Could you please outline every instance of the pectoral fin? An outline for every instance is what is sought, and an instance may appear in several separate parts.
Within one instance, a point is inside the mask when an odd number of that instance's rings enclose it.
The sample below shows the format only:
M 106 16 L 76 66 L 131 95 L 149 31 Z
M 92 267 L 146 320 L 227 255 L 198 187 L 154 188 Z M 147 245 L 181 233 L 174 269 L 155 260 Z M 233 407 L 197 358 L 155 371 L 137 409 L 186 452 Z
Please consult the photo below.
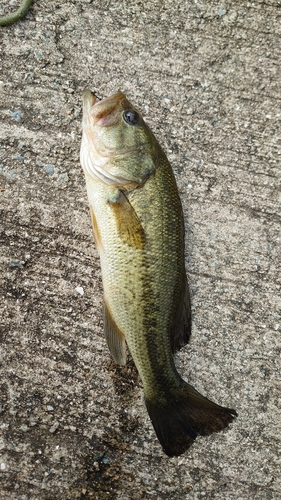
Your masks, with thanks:
M 138 217 L 134 209 L 122 191 L 118 190 L 117 194 L 107 201 L 109 203 L 114 215 L 119 235 L 123 242 L 133 247 L 140 249 L 144 248 L 146 239 L 144 230 Z
M 115 362 L 120 365 L 126 365 L 126 344 L 124 335 L 121 330 L 117 326 L 105 301 L 104 302 L 104 330 L 107 343 L 111 354 Z

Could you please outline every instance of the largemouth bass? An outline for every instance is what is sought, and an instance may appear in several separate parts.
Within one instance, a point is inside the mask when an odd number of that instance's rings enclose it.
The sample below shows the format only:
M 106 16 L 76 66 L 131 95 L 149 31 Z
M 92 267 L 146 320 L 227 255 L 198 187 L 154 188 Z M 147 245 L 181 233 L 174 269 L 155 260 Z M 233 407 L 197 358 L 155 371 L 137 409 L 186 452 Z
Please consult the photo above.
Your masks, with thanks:
M 83 92 L 83 133 L 80 157 L 85 176 L 95 241 L 100 257 L 104 294 L 104 332 L 109 349 L 115 362 L 121 365 L 126 364 L 126 343 L 129 349 L 143 383 L 145 402 L 151 420 L 164 452 L 169 456 L 179 456 L 190 446 L 198 434 L 205 435 L 225 428 L 236 414 L 235 410 L 222 407 L 204 397 L 182 379 L 176 369 L 172 353 L 188 341 L 191 329 L 190 302 L 184 260 L 184 225 L 182 208 L 173 172 L 165 154 L 151 131 L 142 119 L 141 115 L 121 92 L 109 98 L 99 101 L 88 89 Z

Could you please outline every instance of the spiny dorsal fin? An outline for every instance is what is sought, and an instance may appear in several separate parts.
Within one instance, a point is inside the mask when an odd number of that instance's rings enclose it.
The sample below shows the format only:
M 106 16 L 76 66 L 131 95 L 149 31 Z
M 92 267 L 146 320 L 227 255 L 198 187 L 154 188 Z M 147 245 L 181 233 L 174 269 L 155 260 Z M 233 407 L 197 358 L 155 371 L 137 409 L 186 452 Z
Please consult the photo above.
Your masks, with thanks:
M 106 340 L 111 354 L 115 362 L 120 365 L 126 365 L 126 344 L 124 335 L 118 327 L 113 319 L 110 311 L 106 302 L 104 300 L 104 331 Z

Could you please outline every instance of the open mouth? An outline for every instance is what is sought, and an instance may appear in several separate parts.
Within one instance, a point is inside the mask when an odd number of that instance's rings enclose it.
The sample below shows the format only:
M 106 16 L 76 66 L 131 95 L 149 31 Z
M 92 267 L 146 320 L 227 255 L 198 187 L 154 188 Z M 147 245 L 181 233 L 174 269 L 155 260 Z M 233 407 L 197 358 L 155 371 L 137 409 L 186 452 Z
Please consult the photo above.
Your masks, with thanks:
M 100 100 L 87 88 L 83 93 L 83 109 L 85 114 L 90 114 L 94 125 L 103 126 L 108 126 L 117 123 L 119 116 L 119 110 L 122 106 L 121 102 L 126 100 L 125 96 L 121 91 L 112 96 L 104 99 Z

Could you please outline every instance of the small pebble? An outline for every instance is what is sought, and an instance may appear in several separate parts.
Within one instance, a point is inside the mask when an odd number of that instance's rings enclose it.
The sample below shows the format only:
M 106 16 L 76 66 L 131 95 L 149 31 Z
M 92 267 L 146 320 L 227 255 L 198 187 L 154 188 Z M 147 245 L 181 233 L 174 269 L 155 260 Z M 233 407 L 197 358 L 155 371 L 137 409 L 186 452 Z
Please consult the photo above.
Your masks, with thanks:
M 9 267 L 22 267 L 22 266 L 24 263 L 22 261 L 16 260 L 11 259 L 9 263 Z
M 17 110 L 13 112 L 10 112 L 10 116 L 11 116 L 13 120 L 18 121 L 20 121 L 23 115 L 22 111 L 21 110 Z
M 55 433 L 59 426 L 59 422 L 55 421 L 57 422 L 53 422 L 55 423 L 49 428 L 49 432 L 51 433 Z

